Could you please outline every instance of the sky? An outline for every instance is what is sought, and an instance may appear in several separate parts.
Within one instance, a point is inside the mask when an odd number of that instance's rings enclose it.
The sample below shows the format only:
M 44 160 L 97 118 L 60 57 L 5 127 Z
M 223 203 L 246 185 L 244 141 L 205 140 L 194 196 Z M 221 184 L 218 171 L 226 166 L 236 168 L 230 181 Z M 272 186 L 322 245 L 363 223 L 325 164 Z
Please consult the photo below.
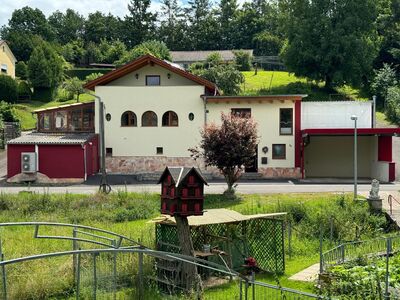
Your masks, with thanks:
M 73 9 L 85 16 L 94 11 L 99 10 L 106 14 L 110 13 L 114 15 L 122 17 L 126 15 L 127 10 L 127 6 L 130 1 L 128 0 L 0 0 L 0 26 L 6 25 L 11 17 L 13 10 L 28 6 L 40 9 L 47 17 L 57 10 L 64 12 L 67 8 Z M 152 11 L 156 12 L 159 11 L 160 5 L 160 0 L 152 0 L 151 7 Z M 240 4 L 250 0 L 237 0 Z M 183 4 L 187 3 L 187 0 L 179 0 Z M 215 0 L 211 2 L 218 2 Z

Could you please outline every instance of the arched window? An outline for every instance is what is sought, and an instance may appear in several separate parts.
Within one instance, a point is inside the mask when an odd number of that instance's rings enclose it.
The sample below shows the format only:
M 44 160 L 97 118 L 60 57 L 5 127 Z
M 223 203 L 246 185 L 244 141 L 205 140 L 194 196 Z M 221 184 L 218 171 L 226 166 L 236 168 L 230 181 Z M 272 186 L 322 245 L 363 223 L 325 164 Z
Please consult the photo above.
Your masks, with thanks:
M 127 111 L 123 113 L 121 117 L 121 126 L 124 127 L 136 127 L 137 125 L 137 118 L 135 113 L 131 111 Z
M 174 127 L 178 126 L 178 116 L 175 112 L 171 111 L 168 111 L 163 115 L 162 120 L 162 126 L 170 127 Z
M 156 113 L 155 113 L 152 111 L 148 111 L 144 113 L 143 112 L 142 119 L 142 126 L 145 127 L 157 127 L 158 125 L 158 121 Z

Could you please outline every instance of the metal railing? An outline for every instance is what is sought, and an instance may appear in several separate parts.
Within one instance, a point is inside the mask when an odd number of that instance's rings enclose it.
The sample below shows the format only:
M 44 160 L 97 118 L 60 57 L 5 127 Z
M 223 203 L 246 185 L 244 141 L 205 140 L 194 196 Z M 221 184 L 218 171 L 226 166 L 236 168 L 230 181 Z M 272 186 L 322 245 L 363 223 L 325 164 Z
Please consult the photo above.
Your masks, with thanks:
M 154 285 L 150 275 L 158 274 L 154 267 L 154 260 L 164 260 L 195 265 L 201 274 L 218 274 L 219 278 L 235 285 L 234 294 L 228 293 L 223 293 L 216 296 L 211 292 L 196 291 L 203 295 L 204 299 L 237 300 L 260 299 L 324 299 L 322 296 L 273 285 L 255 280 L 255 276 L 245 276 L 223 265 L 189 256 L 173 253 L 152 250 L 125 236 L 101 229 L 82 225 L 45 222 L 19 222 L 15 223 L 0 223 L 0 228 L 16 226 L 34 226 L 34 239 L 71 240 L 73 245 L 73 250 L 33 255 L 5 260 L 2 244 L 0 242 L 0 298 L 5 300 L 11 299 L 56 297 L 58 299 L 70 298 L 81 299 L 116 299 L 118 294 L 131 291 L 128 297 L 134 299 L 164 299 L 150 296 L 155 291 L 158 296 L 159 281 Z M 71 235 L 61 235 L 39 234 L 48 227 L 55 227 L 72 228 Z M 92 245 L 101 245 L 103 249 L 79 249 L 81 244 L 87 244 Z M 34 291 L 40 289 L 40 284 L 44 284 L 46 295 L 39 294 L 44 291 Z M 183 294 L 182 299 L 188 299 Z
M 378 238 L 372 240 L 358 241 L 349 242 L 341 244 L 323 253 L 322 254 L 320 260 L 320 273 L 325 272 L 329 267 L 340 264 L 357 258 L 361 256 L 378 255 L 382 255 L 386 253 L 387 249 L 387 245 L 390 244 L 390 253 L 400 250 L 400 235 L 395 236 Z
M 389 207 L 390 216 L 393 216 L 393 202 L 400 206 L 400 201 L 397 200 L 394 196 L 390 194 L 388 197 L 388 201 Z

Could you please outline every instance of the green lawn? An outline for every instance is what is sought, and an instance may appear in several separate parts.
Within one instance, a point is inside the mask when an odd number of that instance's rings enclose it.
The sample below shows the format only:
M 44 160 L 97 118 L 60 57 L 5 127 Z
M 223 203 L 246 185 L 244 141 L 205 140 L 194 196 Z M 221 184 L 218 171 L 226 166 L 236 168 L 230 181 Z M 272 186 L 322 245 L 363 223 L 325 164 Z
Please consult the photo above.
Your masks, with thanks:
M 334 92 L 328 92 L 323 89 L 323 83 L 309 82 L 304 78 L 299 78 L 292 74 L 282 71 L 258 71 L 256 76 L 254 71 L 248 71 L 246 72 L 242 72 L 245 78 L 245 82 L 242 86 L 242 95 L 257 95 L 280 94 L 307 94 L 310 96 L 305 100 L 339 100 L 348 99 L 367 100 L 366 96 L 359 90 L 346 86 L 339 88 Z
M 319 244 L 318 236 L 322 225 L 325 233 L 329 232 L 329 218 L 335 217 L 333 231 L 335 239 L 348 240 L 354 239 L 357 231 L 356 227 L 360 228 L 363 239 L 381 233 L 380 228 L 386 224 L 384 216 L 369 215 L 367 203 L 354 203 L 349 195 L 303 193 L 305 194 L 243 195 L 238 200 L 229 200 L 220 195 L 206 195 L 205 208 L 230 208 L 245 214 L 250 214 L 286 211 L 293 225 L 292 255 L 290 259 L 286 251 L 286 273 L 279 276 L 265 274 L 257 275 L 257 280 L 310 292 L 314 291 L 313 284 L 293 281 L 287 279 L 293 274 L 313 264 L 318 262 Z M 81 224 L 105 229 L 126 235 L 152 248 L 155 241 L 154 224 L 147 222 L 159 214 L 159 195 L 146 193 L 142 194 L 118 191 L 108 195 L 35 194 L 23 193 L 16 195 L 0 194 L 0 222 L 35 221 L 46 221 Z M 45 261 L 38 261 L 16 265 L 6 270 L 9 277 L 10 299 L 43 299 L 47 298 L 62 299 L 69 298 L 72 285 L 71 266 L 67 257 Z M 70 241 L 40 240 L 33 238 L 34 227 L 22 227 L 18 228 L 2 228 L 0 232 L 4 253 L 7 259 L 48 252 L 70 250 L 72 246 Z M 205 291 L 205 299 L 228 299 L 238 287 L 233 284 L 228 284 Z M 58 229 L 47 229 L 43 234 L 70 234 L 69 230 Z M 148 259 L 145 266 L 148 273 L 154 264 Z M 151 298 L 152 300 L 164 298 L 156 293 Z M 333 245 L 324 241 L 325 250 Z
M 76 103 L 76 100 L 71 100 L 60 102 L 59 101 L 43 102 L 35 100 L 30 100 L 32 101 L 22 103 L 18 103 L 14 105 L 15 111 L 17 115 L 21 122 L 21 130 L 30 130 L 35 128 L 36 124 L 36 119 L 34 114 L 32 114 L 32 111 L 39 109 L 58 106 L 66 104 Z M 94 97 L 88 94 L 80 95 L 80 102 L 88 102 L 93 101 Z

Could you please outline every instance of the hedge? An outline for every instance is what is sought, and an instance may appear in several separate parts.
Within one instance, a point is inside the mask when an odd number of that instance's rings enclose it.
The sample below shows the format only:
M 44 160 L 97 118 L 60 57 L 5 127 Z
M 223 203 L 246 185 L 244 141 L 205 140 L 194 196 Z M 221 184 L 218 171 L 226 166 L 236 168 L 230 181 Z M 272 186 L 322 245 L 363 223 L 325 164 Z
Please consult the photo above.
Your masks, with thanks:
M 85 80 L 87 76 L 93 73 L 98 73 L 105 74 L 113 70 L 114 69 L 110 69 L 92 68 L 76 68 L 74 69 L 66 70 L 65 73 L 69 78 L 77 77 L 81 80 Z

